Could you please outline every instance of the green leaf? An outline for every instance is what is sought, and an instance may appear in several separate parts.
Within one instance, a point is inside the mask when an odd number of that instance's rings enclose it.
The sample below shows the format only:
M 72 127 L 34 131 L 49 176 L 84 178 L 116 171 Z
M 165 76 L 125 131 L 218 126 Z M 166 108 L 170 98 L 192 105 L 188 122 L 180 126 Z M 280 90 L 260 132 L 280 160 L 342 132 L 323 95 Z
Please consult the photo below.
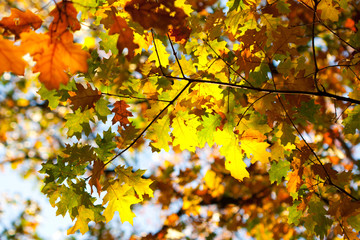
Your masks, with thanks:
M 227 2 L 227 6 L 229 7 L 229 12 L 235 10 L 237 10 L 238 6 L 239 6 L 240 0 L 231 0 Z
M 53 110 L 59 105 L 60 100 L 60 96 L 58 96 L 58 92 L 54 89 L 53 90 L 49 90 L 43 85 L 42 85 L 38 92 L 38 93 L 41 97 L 42 100 L 48 100 L 49 104 L 48 105 L 52 111 Z
M 306 219 L 305 222 L 305 226 L 308 230 L 312 230 L 321 238 L 326 237 L 327 233 L 330 228 L 332 224 L 332 220 L 331 219 L 327 217 L 327 212 L 324 207 L 324 204 L 317 198 L 312 198 L 310 202 L 309 203 L 309 207 L 308 211 L 309 215 Z
M 280 1 L 276 1 L 276 8 L 278 9 L 279 13 L 286 14 L 290 13 L 291 10 L 289 8 L 291 5 L 288 3 L 282 0 L 278 0 Z
M 355 106 L 353 110 L 349 113 L 348 112 L 348 117 L 344 119 L 342 123 L 344 126 L 344 133 L 349 134 L 355 134 L 356 129 L 359 130 L 360 128 L 359 120 L 360 118 L 360 106 L 358 105 L 359 106 Z
M 98 134 L 95 140 L 95 141 L 98 146 L 99 147 L 94 149 L 96 150 L 94 150 L 99 158 L 101 160 L 105 162 L 109 158 L 113 157 L 113 152 L 112 152 L 116 146 L 116 144 L 113 140 L 115 133 L 112 133 L 111 128 L 111 126 L 108 130 L 103 132 L 103 136 L 102 137 Z
M 108 107 L 109 101 L 103 98 L 101 98 L 96 102 L 95 106 L 95 110 L 99 119 L 105 123 L 106 123 L 107 119 L 107 116 L 111 114 L 111 112 Z
M 74 2 L 74 7 L 75 7 L 77 11 L 81 13 L 81 20 L 88 19 L 90 13 L 93 15 L 96 11 L 96 10 L 100 3 L 103 3 L 103 0 L 72 0 L 73 4 Z
M 112 54 L 116 55 L 118 54 L 117 43 L 119 35 L 120 34 L 116 34 L 110 35 L 109 34 L 104 32 L 102 32 L 98 33 L 98 35 L 101 40 L 99 44 L 100 44 L 100 48 L 104 50 L 107 54 L 109 51 L 110 50 Z
M 307 125 L 306 120 L 312 122 L 313 124 L 316 120 L 316 116 L 319 114 L 319 110 L 321 106 L 317 104 L 315 104 L 314 99 L 309 100 L 311 101 L 306 102 L 302 102 L 300 108 L 297 108 L 297 113 L 295 114 L 295 118 L 294 122 L 296 123 L 300 123 L 306 125 Z
M 274 183 L 276 180 L 278 184 L 282 182 L 283 177 L 286 177 L 287 174 L 290 170 L 290 162 L 284 159 L 282 159 L 277 162 L 273 161 L 271 167 L 269 171 L 269 175 L 271 183 Z
M 302 216 L 302 211 L 300 211 L 297 209 L 298 205 L 302 202 L 298 201 L 294 201 L 292 206 L 288 207 L 287 210 L 289 211 L 288 222 L 290 224 L 295 224 L 296 226 L 299 225 L 301 216 Z
M 351 225 L 358 233 L 360 230 L 360 214 L 359 214 L 352 216 L 347 219 L 348 224 Z
M 77 138 L 79 139 L 81 138 L 81 134 L 83 130 L 88 130 L 90 129 L 89 122 L 95 119 L 91 110 L 91 109 L 83 112 L 82 113 L 80 108 L 73 113 L 70 113 L 64 116 L 67 121 L 66 120 L 65 127 L 69 129 L 68 130 L 67 135 L 70 137 L 78 133 Z

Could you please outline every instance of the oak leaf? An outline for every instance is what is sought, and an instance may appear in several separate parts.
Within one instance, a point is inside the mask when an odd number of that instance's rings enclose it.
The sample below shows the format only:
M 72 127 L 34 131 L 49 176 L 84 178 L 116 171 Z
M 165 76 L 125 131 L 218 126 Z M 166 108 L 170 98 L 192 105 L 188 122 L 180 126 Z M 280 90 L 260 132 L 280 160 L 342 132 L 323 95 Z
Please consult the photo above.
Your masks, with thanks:
M 142 177 L 146 170 L 139 170 L 135 171 L 131 170 L 134 169 L 131 167 L 125 168 L 125 166 L 118 166 L 115 170 L 116 173 L 118 173 L 119 180 L 122 181 L 132 187 L 133 187 L 137 195 L 140 200 L 143 200 L 143 195 L 147 194 L 151 197 L 153 197 L 153 191 L 150 187 L 150 185 L 153 181 L 154 180 L 146 179 Z
M 89 229 L 88 224 L 93 218 L 94 220 L 94 212 L 90 209 L 89 209 L 82 205 L 78 209 L 78 214 L 76 222 L 74 226 L 69 229 L 68 228 L 67 234 L 73 234 L 79 229 L 82 234 L 85 234 Z
M 103 200 L 103 205 L 108 204 L 106 208 L 103 213 L 106 220 L 108 222 L 112 219 L 115 211 L 118 211 L 122 224 L 126 221 L 133 225 L 133 219 L 136 215 L 131 211 L 131 205 L 139 203 L 140 199 L 135 196 L 134 189 L 130 185 L 126 184 L 121 185 L 120 181 L 116 180 L 111 184 L 107 188 L 107 193 Z
M 230 171 L 231 175 L 232 176 L 240 181 L 242 181 L 244 177 L 249 177 L 249 173 L 246 168 L 247 166 L 243 160 L 243 156 L 242 151 L 240 147 L 239 142 L 236 136 L 233 132 L 230 124 L 225 124 L 222 131 L 219 130 L 214 133 L 214 138 L 217 145 L 221 146 L 220 152 L 225 158 L 225 168 Z
M 27 10 L 24 12 L 15 8 L 11 8 L 11 15 L 8 17 L 4 17 L 0 22 L 0 27 L 2 27 L 5 29 L 5 33 L 10 34 L 14 34 L 16 38 L 20 38 L 20 33 L 30 31 L 32 27 L 35 30 L 41 27 L 42 21 L 39 17 L 29 10 Z
M 105 165 L 102 160 L 95 160 L 93 164 L 92 174 L 89 181 L 89 184 L 91 188 L 91 195 L 93 192 L 93 186 L 95 186 L 100 197 L 101 190 L 100 179 L 100 178 L 103 172 Z
M 27 64 L 22 58 L 25 52 L 19 47 L 18 46 L 14 46 L 12 41 L 7 40 L 0 36 L 0 75 L 1 75 L 5 72 L 12 72 L 18 75 L 24 75 L 25 68 Z
M 76 110 L 80 107 L 83 112 L 86 109 L 94 108 L 96 102 L 100 99 L 101 95 L 101 92 L 96 89 L 98 88 L 92 89 L 92 88 L 88 82 L 87 84 L 87 88 L 86 88 L 81 84 L 76 84 L 77 90 L 79 91 L 74 92 L 70 92 L 72 93 L 70 97 L 69 98 L 71 102 L 73 105 L 73 109 Z
M 127 59 L 130 60 L 135 56 L 135 51 L 139 46 L 138 44 L 134 43 L 134 35 L 133 31 L 128 25 L 126 21 L 122 17 L 116 16 L 112 16 L 113 20 L 113 23 L 109 31 L 109 35 L 115 34 L 118 33 L 119 35 L 117 42 L 117 48 L 120 54 L 126 47 L 128 51 L 128 53 L 126 56 Z
M 70 32 L 66 32 L 61 35 L 61 37 L 51 40 L 50 34 L 38 34 L 34 32 L 29 33 L 22 33 L 21 36 L 22 41 L 21 46 L 29 52 L 31 56 L 33 56 L 35 61 L 37 62 L 33 69 L 34 72 L 40 72 L 39 78 L 40 82 L 44 83 L 45 87 L 49 89 L 59 89 L 61 83 L 65 85 L 69 82 L 69 77 L 67 73 L 74 74 L 77 72 L 87 72 L 88 67 L 87 63 L 88 53 L 81 49 L 81 45 L 73 43 L 73 36 Z
M 68 1 L 62 1 L 64 2 L 57 3 L 55 7 L 50 13 L 49 15 L 54 17 L 54 18 L 49 27 L 50 34 L 52 38 L 61 36 L 61 35 L 69 29 L 73 31 L 76 31 L 81 29 L 80 23 L 77 18 L 77 11 L 73 5 L 72 2 Z
M 131 112 L 126 109 L 126 108 L 130 107 L 124 100 L 120 100 L 115 102 L 114 107 L 112 110 L 115 114 L 112 120 L 112 123 L 115 124 L 120 121 L 120 125 L 123 126 L 130 124 L 128 117 L 129 117 L 133 116 Z
M 125 5 L 125 9 L 131 16 L 134 21 L 137 22 L 145 29 L 155 28 L 157 30 L 162 34 L 169 32 L 169 28 L 171 25 L 171 34 L 175 39 L 176 41 L 180 41 L 183 39 L 188 39 L 191 31 L 186 24 L 186 19 L 188 16 L 183 9 L 175 6 L 175 0 L 161 0 L 157 1 L 143 0 L 133 0 Z

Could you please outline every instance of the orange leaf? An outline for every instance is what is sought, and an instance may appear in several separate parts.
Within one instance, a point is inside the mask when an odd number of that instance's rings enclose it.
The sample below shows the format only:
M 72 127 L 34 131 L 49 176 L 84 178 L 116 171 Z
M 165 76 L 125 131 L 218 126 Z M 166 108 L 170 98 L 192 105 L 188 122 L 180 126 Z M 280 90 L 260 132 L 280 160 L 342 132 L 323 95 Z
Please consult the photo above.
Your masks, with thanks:
M 12 41 L 7 40 L 0 36 L 0 75 L 7 71 L 12 72 L 18 75 L 23 75 L 24 73 L 25 68 L 27 64 L 26 63 L 22 58 L 24 54 L 24 52 L 18 46 L 14 46 Z
M 103 172 L 105 165 L 102 161 L 98 160 L 95 160 L 93 165 L 92 174 L 90 178 L 89 182 L 91 189 L 91 195 L 93 192 L 93 186 L 95 186 L 100 197 L 101 190 L 101 186 L 99 180 Z
M 125 109 L 129 107 L 131 107 L 123 100 L 119 100 L 121 101 L 116 101 L 114 105 L 114 109 L 111 111 L 115 113 L 114 119 L 113 117 L 112 122 L 114 125 L 116 122 L 120 122 L 120 125 L 125 126 L 130 123 L 127 117 L 132 116 L 133 116 L 131 112 Z
M 40 18 L 29 10 L 25 12 L 19 10 L 15 8 L 11 8 L 11 15 L 8 17 L 4 17 L 0 22 L 0 26 L 4 28 L 7 33 L 11 33 L 15 35 L 17 39 L 21 33 L 30 31 L 32 27 L 35 30 L 41 27 L 42 21 Z
M 76 86 L 78 91 L 73 93 L 73 94 L 74 95 L 69 98 L 74 107 L 72 109 L 77 110 L 80 106 L 82 111 L 86 109 L 88 109 L 93 108 L 95 103 L 99 100 L 101 96 L 101 92 L 97 90 L 97 87 L 93 90 L 89 83 L 87 83 L 87 88 L 86 88 L 81 84 L 77 83 Z
M 52 39 L 53 37 L 57 37 L 59 36 L 69 29 L 73 31 L 77 31 L 81 28 L 80 24 L 77 18 L 77 12 L 75 8 L 72 3 L 68 1 L 64 1 L 64 2 L 57 3 L 55 9 L 52 10 L 49 15 L 54 17 L 54 18 L 49 27 L 49 29 Z
M 87 63 L 88 53 L 82 50 L 80 44 L 73 44 L 73 36 L 70 32 L 66 32 L 61 35 L 61 37 L 51 40 L 49 35 L 45 34 L 38 34 L 33 32 L 21 34 L 22 41 L 22 45 L 34 58 L 37 63 L 33 69 L 34 72 L 40 72 L 39 80 L 49 89 L 58 89 L 61 83 L 65 85 L 68 83 L 69 78 L 67 72 L 73 74 L 79 71 L 82 72 L 86 72 L 88 68 Z

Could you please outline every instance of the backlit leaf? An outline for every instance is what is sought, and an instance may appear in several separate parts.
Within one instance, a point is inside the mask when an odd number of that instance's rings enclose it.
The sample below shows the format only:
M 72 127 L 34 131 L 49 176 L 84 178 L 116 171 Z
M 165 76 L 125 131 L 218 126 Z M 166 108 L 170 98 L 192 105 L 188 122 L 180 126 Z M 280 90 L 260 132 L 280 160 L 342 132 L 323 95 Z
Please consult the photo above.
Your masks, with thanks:
M 122 223 L 127 222 L 133 225 L 133 219 L 136 215 L 131 211 L 131 206 L 140 202 L 140 199 L 135 196 L 134 189 L 130 185 L 126 184 L 121 185 L 121 181 L 116 180 L 108 186 L 106 190 L 107 192 L 103 200 L 103 205 L 108 204 L 105 209 L 103 215 L 108 223 L 113 217 L 115 211 L 118 211 Z

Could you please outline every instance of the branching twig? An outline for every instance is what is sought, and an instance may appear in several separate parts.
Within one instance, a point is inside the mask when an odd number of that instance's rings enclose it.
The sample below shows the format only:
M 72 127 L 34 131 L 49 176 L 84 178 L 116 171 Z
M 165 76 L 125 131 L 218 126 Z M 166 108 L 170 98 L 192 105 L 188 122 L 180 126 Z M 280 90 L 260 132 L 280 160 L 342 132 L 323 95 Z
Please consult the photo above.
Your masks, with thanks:
M 321 161 L 318 156 L 313 149 L 308 143 L 303 136 L 299 130 L 294 123 L 287 111 L 279 95 L 278 94 L 278 99 L 287 117 L 305 144 L 315 157 L 318 163 L 320 164 L 326 175 L 327 180 L 329 184 L 329 185 L 333 186 L 339 190 L 341 192 L 345 194 L 355 201 L 359 201 L 358 199 L 346 191 L 344 189 L 333 183 L 331 178 L 329 174 Z
M 224 62 L 228 67 L 230 69 L 237 75 L 242 79 L 248 84 L 252 87 L 254 86 L 245 78 L 234 69 L 233 69 L 231 65 L 220 56 L 212 47 L 208 42 L 204 40 L 205 44 L 214 52 L 216 56 Z

